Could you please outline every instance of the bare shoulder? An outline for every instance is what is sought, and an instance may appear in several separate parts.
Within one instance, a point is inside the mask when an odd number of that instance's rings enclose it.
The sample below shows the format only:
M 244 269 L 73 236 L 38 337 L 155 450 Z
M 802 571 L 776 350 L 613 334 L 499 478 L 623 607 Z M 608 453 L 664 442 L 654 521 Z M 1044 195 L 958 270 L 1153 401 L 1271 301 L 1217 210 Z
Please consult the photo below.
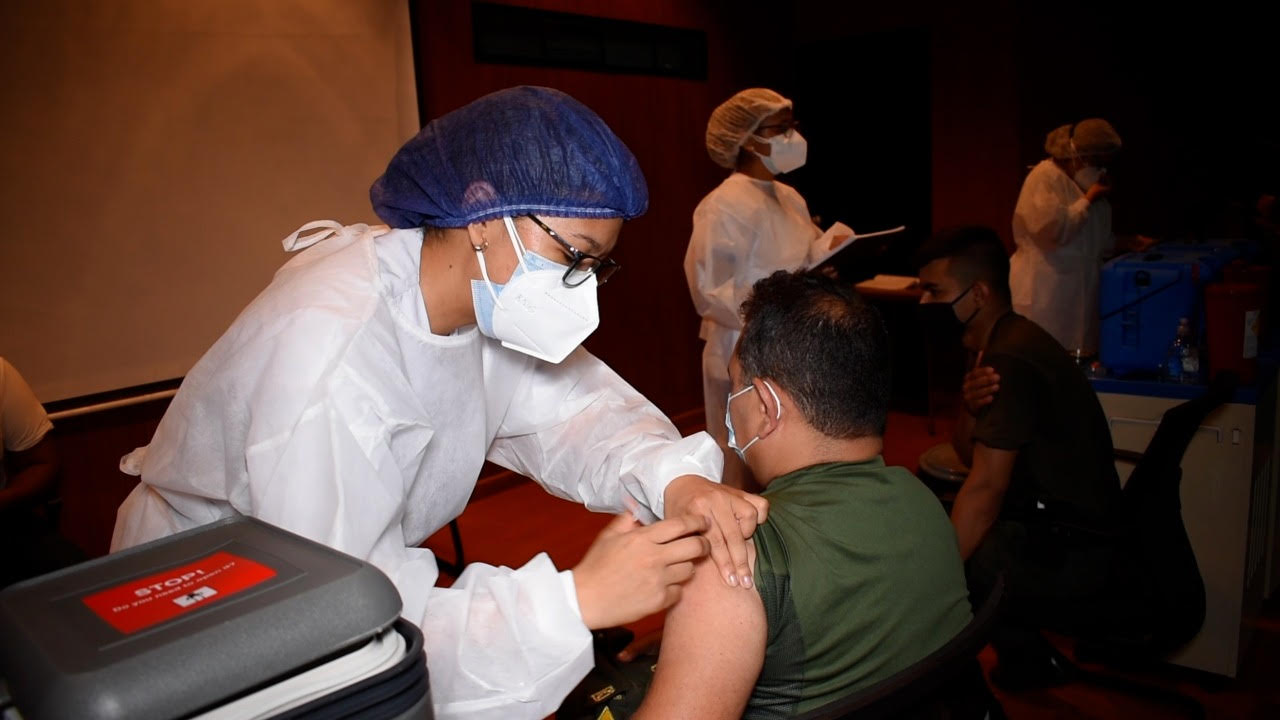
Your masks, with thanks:
M 767 636 L 767 622 L 761 597 L 755 588 L 730 587 L 721 580 L 713 563 L 707 558 L 697 564 L 694 576 L 684 587 L 679 601 L 668 611 L 659 659 L 653 683 L 637 718 L 736 718 L 741 716 L 762 667 Z

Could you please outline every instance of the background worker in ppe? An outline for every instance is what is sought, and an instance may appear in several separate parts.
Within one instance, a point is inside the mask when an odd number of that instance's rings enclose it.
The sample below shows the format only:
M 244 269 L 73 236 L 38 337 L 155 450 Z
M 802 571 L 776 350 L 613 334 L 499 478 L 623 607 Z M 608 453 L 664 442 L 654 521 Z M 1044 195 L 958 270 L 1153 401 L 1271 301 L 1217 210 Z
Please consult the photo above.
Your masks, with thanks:
M 756 281 L 777 271 L 805 268 L 851 234 L 849 230 L 828 241 L 812 220 L 806 202 L 796 190 L 775 177 L 800 168 L 806 160 L 807 144 L 794 122 L 792 101 L 769 89 L 751 88 L 737 93 L 712 111 L 704 138 L 709 156 L 717 165 L 732 170 L 731 174 L 699 203 L 694 212 L 692 234 L 683 265 L 692 300 L 702 320 L 699 336 L 705 341 L 702 358 L 703 386 L 707 428 L 725 451 L 724 483 L 740 487 L 755 487 L 745 463 L 727 448 L 723 421 L 729 388 L 728 363 L 743 324 L 738 310 Z
M 57 516 L 49 502 L 58 495 L 60 463 L 49 417 L 22 375 L 4 357 L 0 357 L 0 590 L 13 583 L 50 572 L 83 561 L 83 554 L 57 532 Z
M 1062 126 L 1049 133 L 1044 146 L 1050 157 L 1037 164 L 1024 181 L 1011 222 L 1016 249 L 1009 263 L 1013 310 L 1039 325 L 1069 351 L 1088 357 L 1098 350 L 1100 269 L 1103 256 L 1116 246 L 1112 230 L 1112 210 L 1107 198 L 1111 189 L 1106 169 L 1122 146 L 1120 137 L 1106 120 L 1088 119 L 1075 124 Z
M 719 448 L 705 433 L 683 438 L 661 412 L 579 344 L 594 329 L 596 288 L 617 267 L 608 258 L 624 221 L 647 209 L 647 186 L 633 155 L 597 115 L 570 97 L 548 88 L 520 87 L 493 93 L 433 121 L 402 147 L 370 190 L 374 210 L 392 229 L 318 221 L 285 239 L 286 249 L 306 249 L 291 259 L 188 374 L 149 446 L 124 457 L 121 468 L 142 478 L 119 510 L 112 549 L 124 548 L 236 514 L 252 515 L 371 562 L 390 576 L 404 601 L 403 615 L 423 627 L 436 718 L 545 718 L 592 666 L 591 629 L 626 623 L 671 605 L 709 544 L 727 581 L 747 580 L 746 539 L 765 515 L 766 501 L 714 483 L 721 470 Z M 554 494 L 598 509 L 669 518 L 644 528 L 624 514 L 607 527 L 573 571 L 559 572 L 544 553 L 515 570 L 472 563 L 450 589 L 436 587 L 438 565 L 422 541 L 462 513 L 486 458 L 532 478 Z

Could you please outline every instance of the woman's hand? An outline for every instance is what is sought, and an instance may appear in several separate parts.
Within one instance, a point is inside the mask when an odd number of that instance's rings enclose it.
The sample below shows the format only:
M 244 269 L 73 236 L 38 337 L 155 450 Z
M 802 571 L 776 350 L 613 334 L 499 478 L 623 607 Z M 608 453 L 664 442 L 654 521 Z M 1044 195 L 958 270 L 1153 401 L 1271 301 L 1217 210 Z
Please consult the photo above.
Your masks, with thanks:
M 758 525 L 766 520 L 769 502 L 762 497 L 716 483 L 699 476 L 687 475 L 674 479 L 665 490 L 664 499 L 667 518 L 688 514 L 703 518 L 707 522 L 706 538 L 710 544 L 710 554 L 725 583 L 731 586 L 751 587 L 753 574 L 749 564 L 749 554 L 755 548 L 750 539 Z
M 679 600 L 680 586 L 693 576 L 694 561 L 707 555 L 710 549 L 708 541 L 701 535 L 707 530 L 708 521 L 700 515 L 682 515 L 657 522 L 647 527 L 639 524 L 630 513 L 623 513 L 610 522 L 597 537 L 582 560 L 573 570 L 578 602 L 584 623 L 593 630 L 631 622 L 667 608 Z

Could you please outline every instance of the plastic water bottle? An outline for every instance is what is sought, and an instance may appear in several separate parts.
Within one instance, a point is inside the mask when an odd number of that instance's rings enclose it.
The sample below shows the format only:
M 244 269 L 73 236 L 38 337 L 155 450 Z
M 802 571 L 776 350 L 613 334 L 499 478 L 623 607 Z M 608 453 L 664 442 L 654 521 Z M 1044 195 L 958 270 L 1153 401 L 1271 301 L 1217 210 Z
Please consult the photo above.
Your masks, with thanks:
M 1199 371 L 1199 360 L 1198 351 L 1193 343 L 1191 330 L 1188 318 L 1180 318 L 1175 338 L 1170 345 L 1166 357 L 1164 372 L 1165 379 L 1170 382 L 1185 383 L 1194 383 L 1198 381 Z
M 1187 337 L 1182 349 L 1181 361 L 1182 369 L 1181 382 L 1185 384 L 1197 384 L 1200 379 L 1200 363 L 1199 350 L 1195 343 L 1194 337 L 1190 331 L 1189 325 L 1187 325 Z M 1180 333 L 1184 326 L 1180 323 Z

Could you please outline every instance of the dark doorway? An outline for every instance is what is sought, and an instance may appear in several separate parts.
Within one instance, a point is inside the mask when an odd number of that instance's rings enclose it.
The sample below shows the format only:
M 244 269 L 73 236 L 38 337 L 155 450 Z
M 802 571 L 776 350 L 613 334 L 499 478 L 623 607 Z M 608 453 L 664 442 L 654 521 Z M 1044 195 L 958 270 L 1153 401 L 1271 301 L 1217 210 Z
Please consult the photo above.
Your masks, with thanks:
M 909 230 L 887 245 L 884 254 L 870 261 L 861 257 L 852 268 L 843 262 L 839 267 L 843 279 L 856 282 L 878 273 L 915 275 L 910 255 L 931 229 L 931 131 L 929 30 L 917 28 L 843 37 L 839 40 L 797 45 L 792 88 L 801 131 L 810 143 L 807 166 L 784 179 L 797 187 L 824 228 L 839 219 L 859 233 L 906 225 Z

